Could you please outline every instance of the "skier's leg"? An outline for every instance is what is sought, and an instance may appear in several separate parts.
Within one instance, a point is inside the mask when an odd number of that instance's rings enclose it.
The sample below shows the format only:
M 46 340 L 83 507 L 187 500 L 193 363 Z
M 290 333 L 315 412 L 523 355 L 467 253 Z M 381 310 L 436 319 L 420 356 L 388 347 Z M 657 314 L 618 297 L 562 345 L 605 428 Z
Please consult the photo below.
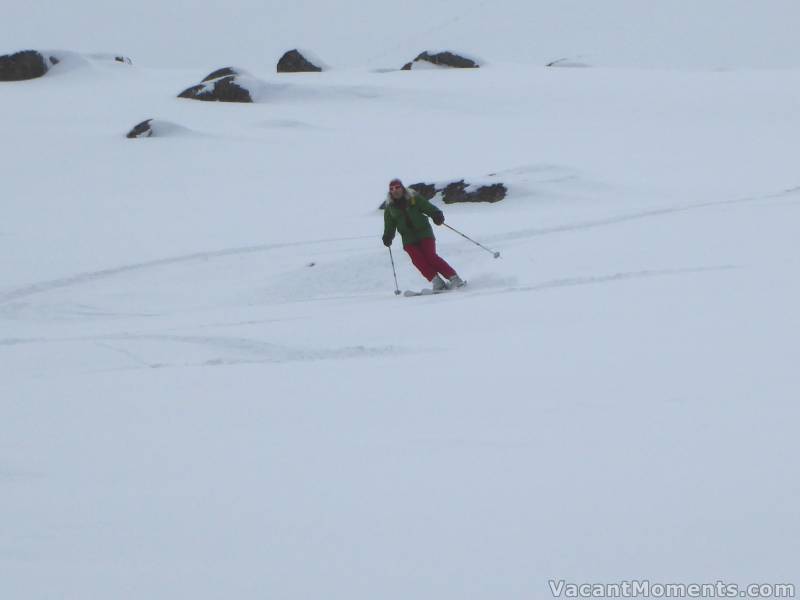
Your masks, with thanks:
M 442 258 L 437 254 L 435 240 L 434 238 L 428 238 L 422 240 L 420 244 L 423 253 L 427 261 L 432 267 L 437 272 L 446 278 L 449 279 L 456 275 L 456 271 Z
M 430 281 L 436 276 L 437 271 L 430 263 L 425 253 L 419 244 L 411 244 L 404 246 L 404 250 L 408 253 L 414 265 L 427 280 Z

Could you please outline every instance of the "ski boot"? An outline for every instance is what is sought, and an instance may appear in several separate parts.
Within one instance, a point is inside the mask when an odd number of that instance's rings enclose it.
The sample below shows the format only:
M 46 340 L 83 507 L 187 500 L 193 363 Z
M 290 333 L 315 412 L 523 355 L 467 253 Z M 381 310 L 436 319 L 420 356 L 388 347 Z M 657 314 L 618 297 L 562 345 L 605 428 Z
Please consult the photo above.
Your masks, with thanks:
M 449 287 L 452 289 L 459 288 L 465 285 L 466 282 L 460 278 L 457 274 L 455 274 L 449 278 Z
M 437 274 L 432 281 L 432 289 L 434 293 L 444 291 L 449 289 L 447 285 L 443 279 Z

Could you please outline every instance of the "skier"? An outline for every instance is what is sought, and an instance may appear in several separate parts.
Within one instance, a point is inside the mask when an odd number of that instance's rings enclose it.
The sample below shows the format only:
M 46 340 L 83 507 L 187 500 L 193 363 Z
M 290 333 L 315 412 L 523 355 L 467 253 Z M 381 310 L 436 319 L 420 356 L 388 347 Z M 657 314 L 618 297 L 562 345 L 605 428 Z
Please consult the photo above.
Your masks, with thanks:
M 428 217 L 438 226 L 444 223 L 444 214 L 415 190 L 406 188 L 399 179 L 393 179 L 389 185 L 389 191 L 384 210 L 384 227 L 383 242 L 385 246 L 390 247 L 397 231 L 400 233 L 404 249 L 409 255 L 414 265 L 431 284 L 435 292 L 461 286 L 465 283 L 451 266 L 436 253 L 435 238 Z M 449 285 L 443 280 L 442 276 L 449 280 Z

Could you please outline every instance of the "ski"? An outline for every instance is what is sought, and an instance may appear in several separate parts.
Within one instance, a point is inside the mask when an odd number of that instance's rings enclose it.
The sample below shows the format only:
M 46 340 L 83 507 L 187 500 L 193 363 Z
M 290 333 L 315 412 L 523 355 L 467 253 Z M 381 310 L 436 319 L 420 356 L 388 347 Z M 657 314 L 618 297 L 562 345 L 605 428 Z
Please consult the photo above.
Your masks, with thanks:
M 432 295 L 436 295 L 458 290 L 463 288 L 466 284 L 466 280 L 462 285 L 456 288 L 447 288 L 440 290 L 435 291 L 429 288 L 423 289 L 419 291 L 410 290 L 406 290 L 403 295 L 406 297 L 411 297 Z
M 451 291 L 448 289 L 439 290 L 435 291 L 431 289 L 425 289 L 418 291 L 410 290 L 406 290 L 403 295 L 406 297 L 411 297 L 427 295 L 433 295 L 445 293 Z

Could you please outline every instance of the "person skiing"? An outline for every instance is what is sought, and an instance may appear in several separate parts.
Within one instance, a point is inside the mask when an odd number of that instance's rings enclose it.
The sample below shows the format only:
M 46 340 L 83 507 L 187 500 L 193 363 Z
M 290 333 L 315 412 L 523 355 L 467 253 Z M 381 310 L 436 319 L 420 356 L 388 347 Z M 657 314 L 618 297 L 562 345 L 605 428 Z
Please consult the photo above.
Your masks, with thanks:
M 400 233 L 404 250 L 408 253 L 414 265 L 426 279 L 432 283 L 433 291 L 440 291 L 451 288 L 464 286 L 464 282 L 447 262 L 437 254 L 434 234 L 428 218 L 430 217 L 437 226 L 444 224 L 444 214 L 416 191 L 405 187 L 399 179 L 393 179 L 389 185 L 389 190 L 384 209 L 384 226 L 383 242 L 386 247 L 391 247 L 396 232 Z M 449 280 L 449 285 L 442 278 Z

